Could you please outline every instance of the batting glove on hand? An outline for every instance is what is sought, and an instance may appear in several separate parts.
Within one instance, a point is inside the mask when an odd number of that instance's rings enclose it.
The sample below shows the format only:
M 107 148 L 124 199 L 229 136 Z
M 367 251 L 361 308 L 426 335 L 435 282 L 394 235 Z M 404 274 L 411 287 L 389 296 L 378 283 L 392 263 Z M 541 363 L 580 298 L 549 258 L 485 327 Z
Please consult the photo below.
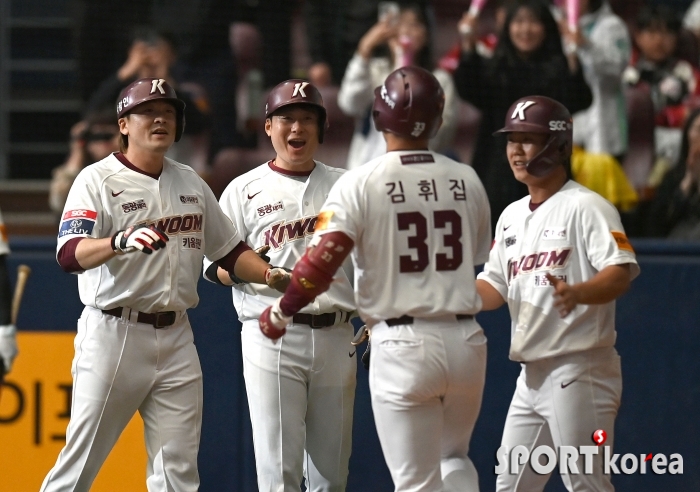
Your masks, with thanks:
M 286 333 L 286 327 L 292 319 L 292 316 L 285 316 L 282 312 L 280 306 L 281 297 L 280 299 L 279 297 L 273 305 L 265 309 L 259 319 L 259 323 L 260 329 L 265 336 L 273 340 L 278 339 Z
M 292 276 L 292 271 L 282 267 L 275 267 L 273 266 L 266 271 L 265 276 L 266 285 L 282 293 L 284 293 L 291 282 Z
M 151 254 L 152 252 L 165 247 L 166 243 L 169 239 L 165 233 L 153 225 L 139 224 L 117 232 L 112 238 L 112 248 L 115 253 L 120 254 L 130 253 L 139 250 L 146 254 Z
M 16 340 L 16 329 L 14 325 L 6 325 L 4 326 L 0 326 L 0 358 L 4 366 L 6 373 L 9 373 L 11 369 L 13 361 L 18 354 L 18 350 Z
M 265 254 L 269 251 L 270 247 L 269 245 L 264 245 L 260 247 L 253 250 L 261 259 L 267 263 L 271 262 L 270 261 L 270 257 Z M 238 277 L 234 274 L 232 272 L 228 272 L 229 278 L 233 281 L 234 285 L 244 285 L 250 283 Z

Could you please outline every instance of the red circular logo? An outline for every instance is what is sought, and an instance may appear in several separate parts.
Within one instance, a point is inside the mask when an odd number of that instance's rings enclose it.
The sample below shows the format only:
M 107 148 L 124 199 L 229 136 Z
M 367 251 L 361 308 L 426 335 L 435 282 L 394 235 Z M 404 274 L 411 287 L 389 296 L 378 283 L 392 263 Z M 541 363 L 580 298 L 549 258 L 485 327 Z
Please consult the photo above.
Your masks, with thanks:
M 592 435 L 592 439 L 594 443 L 598 446 L 602 445 L 606 442 L 607 438 L 607 434 L 603 429 L 599 429 L 595 431 L 594 431 Z

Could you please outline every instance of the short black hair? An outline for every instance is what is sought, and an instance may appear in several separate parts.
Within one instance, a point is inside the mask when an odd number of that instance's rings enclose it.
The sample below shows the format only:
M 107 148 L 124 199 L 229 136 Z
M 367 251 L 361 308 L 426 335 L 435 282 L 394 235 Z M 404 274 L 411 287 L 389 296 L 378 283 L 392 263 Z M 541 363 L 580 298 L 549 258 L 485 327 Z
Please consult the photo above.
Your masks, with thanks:
M 644 6 L 639 12 L 636 18 L 635 25 L 638 30 L 661 30 L 665 29 L 676 34 L 680 33 L 682 26 L 682 22 L 680 17 L 675 10 L 665 5 L 652 5 L 650 6 Z

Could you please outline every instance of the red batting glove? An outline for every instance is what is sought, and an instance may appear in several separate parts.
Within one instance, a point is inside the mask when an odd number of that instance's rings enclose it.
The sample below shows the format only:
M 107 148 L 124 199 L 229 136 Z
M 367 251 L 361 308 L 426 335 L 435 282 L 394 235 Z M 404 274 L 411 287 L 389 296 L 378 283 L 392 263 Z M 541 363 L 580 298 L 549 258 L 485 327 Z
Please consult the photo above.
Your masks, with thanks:
M 265 309 L 259 319 L 259 325 L 260 329 L 265 336 L 275 341 L 286 333 L 286 327 L 293 318 L 284 315 L 279 307 L 280 299 L 278 299 L 273 305 Z

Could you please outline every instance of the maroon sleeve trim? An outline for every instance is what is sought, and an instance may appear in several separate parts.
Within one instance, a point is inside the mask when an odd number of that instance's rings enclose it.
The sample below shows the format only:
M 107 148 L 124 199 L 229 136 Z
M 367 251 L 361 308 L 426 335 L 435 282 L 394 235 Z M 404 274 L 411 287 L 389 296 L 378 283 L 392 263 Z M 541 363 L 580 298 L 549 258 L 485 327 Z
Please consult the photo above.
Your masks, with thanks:
M 252 249 L 245 243 L 241 241 L 226 255 L 222 258 L 214 262 L 219 266 L 233 275 L 235 265 L 240 255 L 245 252 Z
M 76 258 L 75 253 L 78 243 L 86 238 L 81 237 L 79 238 L 74 238 L 69 240 L 62 246 L 57 255 L 57 260 L 61 268 L 68 273 L 81 273 L 85 270 L 78 262 Z

